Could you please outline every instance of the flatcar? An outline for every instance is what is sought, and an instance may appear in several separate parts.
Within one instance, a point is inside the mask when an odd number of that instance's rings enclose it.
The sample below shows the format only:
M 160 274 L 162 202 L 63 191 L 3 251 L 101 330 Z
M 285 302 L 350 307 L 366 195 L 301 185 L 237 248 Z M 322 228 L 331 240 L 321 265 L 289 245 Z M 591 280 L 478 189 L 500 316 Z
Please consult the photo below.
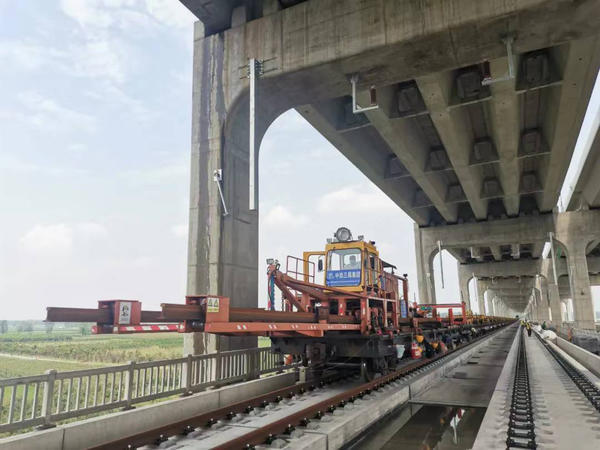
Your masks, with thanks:
M 229 298 L 215 295 L 186 296 L 186 304 L 161 304 L 161 311 L 142 311 L 140 302 L 129 300 L 99 300 L 98 309 L 64 308 L 48 308 L 47 321 L 95 322 L 94 333 L 120 333 L 177 331 L 184 332 L 203 332 L 226 336 L 265 336 L 270 338 L 273 351 L 296 358 L 312 369 L 318 371 L 333 368 L 357 369 L 367 380 L 394 369 L 406 359 L 431 356 L 508 321 L 502 318 L 475 316 L 466 311 L 465 303 L 424 305 L 410 304 L 408 276 L 396 274 L 396 267 L 381 258 L 375 242 L 366 240 L 361 235 L 354 239 L 349 228 L 341 227 L 327 241 L 324 250 L 303 252 L 302 258 L 288 256 L 285 271 L 276 259 L 267 260 L 268 296 L 268 309 L 233 307 Z M 276 286 L 281 293 L 281 307 L 276 309 Z

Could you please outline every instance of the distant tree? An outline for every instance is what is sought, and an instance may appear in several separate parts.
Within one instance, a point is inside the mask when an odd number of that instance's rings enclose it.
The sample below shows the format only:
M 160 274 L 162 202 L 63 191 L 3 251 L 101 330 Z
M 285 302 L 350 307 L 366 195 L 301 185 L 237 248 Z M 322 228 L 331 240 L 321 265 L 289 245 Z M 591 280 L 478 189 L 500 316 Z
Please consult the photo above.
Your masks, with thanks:
M 44 324 L 46 331 L 47 334 L 51 334 L 53 330 L 54 326 L 54 323 L 52 322 L 45 322 Z
M 81 325 L 80 329 L 82 337 L 83 336 L 89 335 L 91 334 L 91 330 L 89 325 Z
M 6 320 L 1 320 L 0 323 L 0 334 L 4 334 L 8 332 L 8 321 Z
M 17 326 L 17 331 L 20 332 L 29 332 L 33 331 L 33 322 L 31 321 L 21 321 Z

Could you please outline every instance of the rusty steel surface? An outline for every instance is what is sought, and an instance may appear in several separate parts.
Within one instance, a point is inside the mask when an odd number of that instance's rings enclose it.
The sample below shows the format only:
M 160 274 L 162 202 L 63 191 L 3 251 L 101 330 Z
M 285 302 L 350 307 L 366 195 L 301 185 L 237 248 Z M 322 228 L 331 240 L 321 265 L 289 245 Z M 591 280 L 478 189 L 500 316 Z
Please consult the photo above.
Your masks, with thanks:
M 305 425 L 307 420 L 317 419 L 343 405 L 382 387 L 434 362 L 446 357 L 503 329 L 512 322 L 507 322 L 496 326 L 489 332 L 442 354 L 426 360 L 419 360 L 405 365 L 395 372 L 348 390 L 260 428 L 253 429 L 244 435 L 215 448 L 223 450 L 239 450 L 263 444 L 278 435 L 289 433 L 296 427 Z M 167 440 L 169 436 L 185 435 L 200 427 L 210 427 L 219 420 L 229 420 L 237 413 L 246 413 L 257 407 L 263 407 L 272 402 L 278 402 L 286 396 L 301 394 L 316 382 L 310 382 L 287 387 L 184 420 L 91 448 L 95 450 L 120 449 L 132 449 L 147 445 L 157 445 Z
M 294 323 L 318 323 L 315 313 L 309 312 L 285 311 L 272 311 L 256 308 L 241 308 L 231 307 L 229 310 L 229 322 Z M 163 319 L 169 321 L 200 320 L 203 318 L 201 306 L 197 305 L 169 304 L 162 304 L 162 315 Z M 328 321 L 337 324 L 349 324 L 356 323 L 352 317 L 329 315 Z
M 104 324 L 112 324 L 112 311 L 108 309 L 74 308 L 48 307 L 46 321 L 51 322 L 94 322 Z M 157 323 L 174 322 L 163 317 L 161 311 L 141 311 L 141 323 Z
M 107 309 L 73 308 L 52 307 L 48 307 L 46 321 L 51 322 L 90 322 L 111 323 L 111 312 Z
M 164 318 L 161 311 L 147 311 L 141 310 L 141 323 L 145 324 L 146 323 L 172 323 L 175 321 Z
M 267 404 L 280 401 L 284 398 L 303 393 L 344 378 L 339 375 L 333 375 L 319 380 L 315 380 L 303 383 L 290 385 L 283 388 L 272 391 L 265 394 L 242 401 L 183 420 L 165 425 L 159 428 L 129 436 L 125 438 L 89 448 L 93 450 L 124 449 L 132 449 L 161 442 L 165 437 L 182 434 L 186 434 L 201 426 L 211 426 L 218 421 L 230 419 L 236 414 L 248 412 L 252 409 L 263 407 Z
M 171 321 L 176 322 L 186 320 L 198 320 L 202 318 L 202 307 L 198 305 L 174 304 L 166 303 L 161 304 L 162 312 L 162 317 Z

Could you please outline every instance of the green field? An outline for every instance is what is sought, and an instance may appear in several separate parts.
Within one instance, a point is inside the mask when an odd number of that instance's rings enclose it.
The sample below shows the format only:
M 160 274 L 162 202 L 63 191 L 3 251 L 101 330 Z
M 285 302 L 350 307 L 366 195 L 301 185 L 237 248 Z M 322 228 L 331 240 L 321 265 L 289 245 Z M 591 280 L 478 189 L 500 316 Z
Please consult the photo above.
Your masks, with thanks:
M 51 368 L 60 371 L 73 370 L 124 363 L 131 361 L 146 361 L 177 358 L 182 357 L 183 335 L 178 333 L 133 334 L 111 335 L 82 335 L 78 329 L 70 330 L 54 330 L 51 334 L 44 331 L 12 332 L 0 335 L 0 362 L 0 378 L 40 374 Z M 259 338 L 259 347 L 267 347 L 271 344 L 269 338 Z M 15 358 L 10 355 L 18 355 L 32 359 Z
M 141 361 L 176 358 L 182 356 L 183 336 L 178 333 L 171 333 L 124 335 L 93 335 L 83 336 L 67 331 L 58 331 L 50 334 L 43 332 L 9 333 L 0 336 L 0 353 L 31 356 L 72 361 L 93 362 L 112 364 L 126 362 L 132 360 Z
M 105 363 L 95 363 L 77 362 L 57 361 L 39 360 L 23 359 L 18 357 L 0 356 L 0 379 L 5 378 L 11 378 L 45 373 L 48 369 L 54 369 L 58 371 L 67 371 L 84 369 L 105 366 Z

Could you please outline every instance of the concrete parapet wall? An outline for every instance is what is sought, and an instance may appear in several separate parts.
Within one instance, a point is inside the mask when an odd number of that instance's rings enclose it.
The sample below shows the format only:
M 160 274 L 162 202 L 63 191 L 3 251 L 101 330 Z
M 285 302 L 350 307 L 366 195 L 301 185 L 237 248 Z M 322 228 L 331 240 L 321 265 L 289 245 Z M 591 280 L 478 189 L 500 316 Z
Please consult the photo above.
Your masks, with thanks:
M 28 450 L 36 448 L 48 450 L 72 450 L 85 448 L 141 432 L 184 419 L 246 399 L 279 389 L 294 383 L 297 379 L 296 372 L 283 374 L 233 385 L 197 394 L 131 410 L 112 414 L 62 426 L 43 431 L 36 431 L 22 435 L 14 436 L 0 441 L 0 450 Z
M 572 357 L 596 375 L 600 377 L 600 356 L 594 354 L 576 345 L 571 343 L 564 339 L 557 337 L 556 340 L 556 344 L 559 348 Z

